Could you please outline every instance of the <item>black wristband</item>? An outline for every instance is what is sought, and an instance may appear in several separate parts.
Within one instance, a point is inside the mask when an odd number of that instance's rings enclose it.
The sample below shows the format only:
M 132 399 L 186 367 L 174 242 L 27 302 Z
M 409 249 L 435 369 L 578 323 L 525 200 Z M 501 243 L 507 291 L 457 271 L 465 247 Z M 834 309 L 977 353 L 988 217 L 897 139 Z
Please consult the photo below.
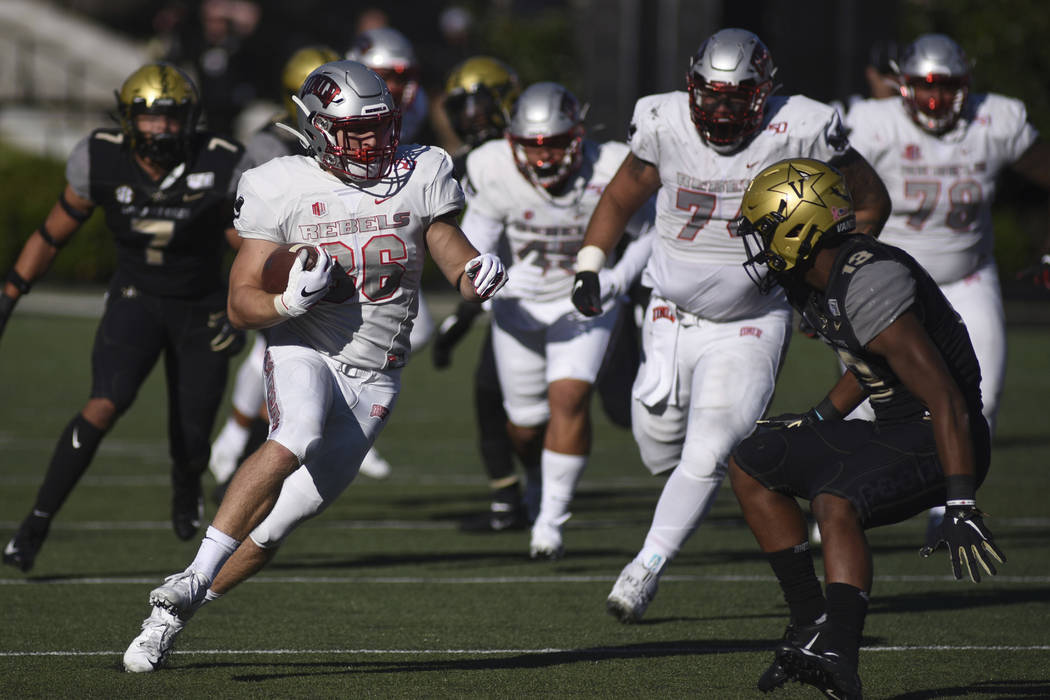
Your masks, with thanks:
M 4 294 L 0 293 L 0 321 L 7 318 L 13 310 L 16 304 L 17 300 Z
M 66 199 L 63 192 L 59 193 L 58 202 L 61 208 L 72 218 L 79 223 L 83 223 L 90 217 L 90 213 L 83 212 L 74 208 Z
M 65 244 L 65 240 L 60 242 L 55 240 L 54 238 L 46 228 L 45 223 L 41 223 L 37 230 L 37 232 L 46 243 L 57 250 L 62 248 Z
M 836 408 L 829 398 L 826 396 L 813 409 L 819 418 L 824 421 L 833 420 L 839 420 L 843 418 L 844 414 Z
M 20 295 L 28 294 L 31 288 L 31 283 L 25 279 L 13 267 L 10 268 L 5 277 L 5 282 L 10 283 L 18 289 Z M 0 294 L 2 294 L 2 289 L 0 289 Z
M 964 474 L 962 475 L 949 475 L 945 476 L 946 492 L 947 495 L 946 500 L 947 505 L 975 505 L 975 476 Z

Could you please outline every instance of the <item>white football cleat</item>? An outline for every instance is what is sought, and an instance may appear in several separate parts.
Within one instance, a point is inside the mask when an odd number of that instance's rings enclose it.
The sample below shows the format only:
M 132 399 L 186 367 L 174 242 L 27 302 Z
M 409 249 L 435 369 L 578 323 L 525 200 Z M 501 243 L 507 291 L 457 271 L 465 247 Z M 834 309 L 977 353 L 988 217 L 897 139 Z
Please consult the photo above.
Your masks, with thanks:
M 151 591 L 149 598 L 150 604 L 163 608 L 183 621 L 188 620 L 203 603 L 209 586 L 211 582 L 205 575 L 196 571 L 187 570 L 167 577 L 164 584 Z
M 132 673 L 146 673 L 154 671 L 163 666 L 173 648 L 175 639 L 186 623 L 162 607 L 154 606 L 150 615 L 142 622 L 142 631 L 130 644 L 123 657 L 123 664 L 126 671 Z
M 646 567 L 635 558 L 624 568 L 616 581 L 607 599 L 606 607 L 608 612 L 625 624 L 639 622 L 657 592 L 659 578 L 662 570 L 654 570 Z
M 384 479 L 389 477 L 391 473 L 391 464 L 379 454 L 373 446 L 367 452 L 359 468 L 359 472 L 364 475 L 374 479 Z
M 531 528 L 530 549 L 530 558 L 535 559 L 548 559 L 555 560 L 561 558 L 564 553 L 562 538 L 562 526 L 569 519 L 569 513 L 553 521 L 538 518 Z

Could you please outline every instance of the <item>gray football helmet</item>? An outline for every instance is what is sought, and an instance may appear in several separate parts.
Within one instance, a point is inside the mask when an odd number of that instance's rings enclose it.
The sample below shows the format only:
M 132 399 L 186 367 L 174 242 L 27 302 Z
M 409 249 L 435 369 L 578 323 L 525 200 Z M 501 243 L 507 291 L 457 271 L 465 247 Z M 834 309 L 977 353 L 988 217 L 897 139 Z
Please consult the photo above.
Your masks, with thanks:
M 395 162 L 400 130 L 400 113 L 383 79 L 372 70 L 355 61 L 341 60 L 322 65 L 308 75 L 294 101 L 298 109 L 298 126 L 306 141 L 306 146 L 322 166 L 340 176 L 356 180 L 375 180 L 386 176 Z M 374 144 L 363 145 L 359 133 L 374 132 Z
M 418 61 L 411 42 L 399 31 L 390 27 L 380 27 L 362 32 L 355 37 L 345 56 L 347 59 L 360 62 L 380 75 L 387 83 L 397 105 L 404 110 L 412 103 L 419 91 L 419 68 Z
M 514 105 L 506 132 L 518 167 L 526 178 L 539 187 L 549 190 L 564 184 L 582 165 L 583 120 L 587 110 L 564 86 L 551 82 L 542 82 L 531 85 L 519 96 Z M 528 158 L 526 147 L 546 148 L 563 151 L 560 159 L 549 150 L 542 159 Z
M 971 64 L 960 46 L 950 38 L 941 34 L 926 34 L 919 37 L 902 51 L 899 61 L 892 64 L 900 78 L 902 98 L 906 109 L 914 121 L 923 129 L 934 134 L 944 133 L 954 126 L 962 112 L 969 88 Z M 916 98 L 916 86 L 941 88 L 925 99 Z
M 766 101 L 775 88 L 773 82 L 776 70 L 767 47 L 756 35 L 743 29 L 730 28 L 718 31 L 706 40 L 690 60 L 687 83 L 692 121 L 705 143 L 718 153 L 730 153 L 742 146 L 748 138 L 758 130 L 763 120 Z

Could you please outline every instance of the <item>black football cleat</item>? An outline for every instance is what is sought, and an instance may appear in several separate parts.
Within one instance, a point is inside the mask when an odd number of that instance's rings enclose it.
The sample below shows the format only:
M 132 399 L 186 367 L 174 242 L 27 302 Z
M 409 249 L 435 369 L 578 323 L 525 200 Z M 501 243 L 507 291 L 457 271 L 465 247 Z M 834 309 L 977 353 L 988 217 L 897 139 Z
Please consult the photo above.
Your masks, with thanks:
M 500 501 L 493 501 L 488 512 L 469 517 L 463 520 L 460 525 L 461 531 L 479 533 L 521 530 L 528 528 L 529 524 L 524 504 L 520 503 L 516 504 Z
M 31 516 L 23 521 L 18 530 L 4 548 L 3 555 L 3 563 L 17 568 L 24 573 L 30 571 L 48 533 L 50 520 Z
M 173 479 L 172 518 L 172 526 L 177 537 L 184 542 L 191 539 L 197 534 L 203 520 L 204 510 L 204 502 L 200 476 L 196 477 Z
M 855 665 L 850 663 L 833 651 L 825 650 L 820 652 L 814 651 L 787 643 L 783 643 L 777 647 L 777 660 L 793 680 L 816 687 L 828 698 L 835 700 L 862 700 L 861 682 Z
M 758 689 L 765 694 L 783 686 L 789 680 L 799 680 L 791 674 L 782 657 L 781 649 L 787 646 L 811 645 L 825 628 L 827 622 L 823 621 L 808 625 L 797 625 L 793 623 L 788 624 L 783 635 L 781 644 L 778 645 L 774 660 L 758 680 Z

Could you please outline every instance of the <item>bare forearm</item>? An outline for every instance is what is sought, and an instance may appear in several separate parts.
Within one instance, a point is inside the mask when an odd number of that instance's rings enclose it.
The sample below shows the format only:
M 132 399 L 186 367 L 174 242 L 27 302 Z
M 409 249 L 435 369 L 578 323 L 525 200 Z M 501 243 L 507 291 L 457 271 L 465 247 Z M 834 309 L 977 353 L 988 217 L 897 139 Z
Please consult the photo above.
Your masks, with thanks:
M 852 149 L 836 166 L 843 173 L 853 199 L 856 219 L 856 230 L 867 235 L 878 236 L 891 213 L 891 201 L 884 183 L 867 161 Z
M 827 397 L 834 405 L 836 409 L 844 415 L 851 413 L 864 399 L 866 395 L 859 382 L 853 374 L 847 369 L 828 393 Z

